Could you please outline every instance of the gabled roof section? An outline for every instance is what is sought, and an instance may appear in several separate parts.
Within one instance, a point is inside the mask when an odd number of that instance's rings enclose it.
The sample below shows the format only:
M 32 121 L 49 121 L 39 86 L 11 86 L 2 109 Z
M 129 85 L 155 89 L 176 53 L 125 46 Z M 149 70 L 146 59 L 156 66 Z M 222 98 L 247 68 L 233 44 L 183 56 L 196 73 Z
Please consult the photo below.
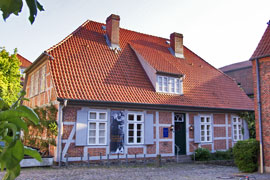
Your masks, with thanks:
M 226 72 L 233 71 L 246 68 L 252 67 L 252 63 L 248 60 L 246 61 L 244 61 L 228 65 L 221 68 L 219 68 L 222 72 Z
M 257 58 L 268 56 L 270 56 L 270 19 L 268 23 L 268 25 L 265 32 L 264 33 L 258 45 L 251 58 L 250 58 L 251 60 Z
M 194 53 L 185 47 L 184 52 L 185 59 L 177 58 L 172 55 L 168 49 L 167 39 L 144 34 L 120 28 L 120 39 L 119 43 L 121 51 L 115 52 L 107 45 L 105 37 L 106 31 L 101 28 L 104 24 L 92 21 L 87 21 L 70 35 L 58 44 L 46 52 L 54 58 L 49 61 L 50 68 L 58 98 L 97 102 L 111 102 L 145 104 L 167 105 L 209 108 L 217 108 L 241 110 L 253 110 L 253 103 L 237 85 L 232 79 L 210 65 Z M 157 93 L 147 74 L 141 64 L 136 53 L 137 53 L 151 66 L 158 71 L 176 74 L 184 74 L 184 95 L 178 95 Z
M 25 68 L 29 67 L 32 63 L 28 60 L 19 54 L 17 54 L 17 56 L 21 63 L 20 67 Z

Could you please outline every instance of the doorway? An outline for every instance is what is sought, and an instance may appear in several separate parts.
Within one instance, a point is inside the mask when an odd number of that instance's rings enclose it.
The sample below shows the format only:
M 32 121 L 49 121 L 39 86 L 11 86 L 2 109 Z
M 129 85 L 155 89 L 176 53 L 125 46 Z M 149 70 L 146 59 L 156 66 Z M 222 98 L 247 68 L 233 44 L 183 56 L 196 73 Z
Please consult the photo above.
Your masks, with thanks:
M 174 123 L 175 141 L 175 154 L 177 154 L 177 151 L 179 155 L 185 155 L 186 153 L 186 131 L 185 118 L 185 114 L 183 113 L 174 113 Z M 177 148 L 178 147 L 180 148 Z

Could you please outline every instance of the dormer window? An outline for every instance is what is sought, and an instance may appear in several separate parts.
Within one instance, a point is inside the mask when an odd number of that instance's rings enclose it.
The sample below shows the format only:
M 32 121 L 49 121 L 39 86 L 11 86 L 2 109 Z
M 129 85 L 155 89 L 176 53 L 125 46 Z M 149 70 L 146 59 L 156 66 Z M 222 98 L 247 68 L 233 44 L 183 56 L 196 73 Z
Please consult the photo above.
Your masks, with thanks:
M 163 76 L 158 75 L 157 78 L 157 89 L 156 87 L 157 92 L 171 93 L 176 94 L 183 94 L 182 81 L 180 78 L 173 77 Z

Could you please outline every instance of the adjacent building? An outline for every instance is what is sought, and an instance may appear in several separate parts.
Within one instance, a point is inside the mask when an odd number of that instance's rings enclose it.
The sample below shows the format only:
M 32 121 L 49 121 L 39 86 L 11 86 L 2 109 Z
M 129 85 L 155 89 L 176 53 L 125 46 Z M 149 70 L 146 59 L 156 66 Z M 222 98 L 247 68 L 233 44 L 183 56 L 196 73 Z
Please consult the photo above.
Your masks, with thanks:
M 24 80 L 25 76 L 24 72 L 26 68 L 27 69 L 32 63 L 28 60 L 19 54 L 17 54 L 17 57 L 21 63 L 20 67 L 19 71 L 20 69 L 21 79 L 21 83 L 22 87 L 24 84 Z
M 261 151 L 260 152 L 260 159 L 261 173 L 264 169 L 266 172 L 270 172 L 270 133 L 269 135 L 270 129 L 270 71 L 270 20 L 266 29 L 255 51 L 250 59 L 252 63 L 253 67 L 254 91 L 255 110 L 256 128 L 256 137 L 260 142 Z
M 237 113 L 245 111 L 253 111 L 253 103 L 244 92 L 233 80 L 212 66 L 185 46 L 183 42 L 183 35 L 175 32 L 170 34 L 169 38 L 158 37 L 120 28 L 120 16 L 111 14 L 107 19 L 105 24 L 88 20 L 63 40 L 40 55 L 36 60 L 26 71 L 26 82 L 24 88 L 27 92 L 26 97 L 31 100 L 23 103 L 32 107 L 41 107 L 53 103 L 58 109 L 58 119 L 59 133 L 56 147 L 51 147 L 51 154 L 54 155 L 56 161 L 63 161 L 68 154 L 68 161 L 76 161 L 81 160 L 81 155 L 85 161 L 88 155 L 93 159 L 105 158 L 109 153 L 111 158 L 117 158 L 118 153 L 122 159 L 127 155 L 131 158 L 138 157 L 154 157 L 160 154 L 164 157 L 174 157 L 176 153 L 190 155 L 199 147 L 207 148 L 212 152 L 229 149 L 234 143 L 247 137 L 241 132 L 245 122 L 238 117 Z
M 241 87 L 250 98 L 254 98 L 253 82 L 252 65 L 251 61 L 244 61 L 242 62 L 236 63 L 222 67 L 220 70 L 235 80 L 239 87 Z

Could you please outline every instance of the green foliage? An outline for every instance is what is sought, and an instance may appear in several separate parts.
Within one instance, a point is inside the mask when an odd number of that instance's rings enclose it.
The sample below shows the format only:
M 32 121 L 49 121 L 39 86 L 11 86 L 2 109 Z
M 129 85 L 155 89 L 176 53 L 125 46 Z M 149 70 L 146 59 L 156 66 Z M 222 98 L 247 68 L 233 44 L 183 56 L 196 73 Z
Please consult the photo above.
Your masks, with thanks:
M 41 161 L 41 158 L 38 152 L 32 149 L 23 146 L 20 137 L 20 133 L 23 129 L 26 133 L 28 130 L 25 121 L 26 118 L 34 124 L 39 124 L 39 119 L 36 113 L 31 109 L 27 107 L 22 105 L 18 105 L 23 98 L 22 97 L 25 93 L 20 96 L 19 100 L 10 107 L 4 100 L 0 98 L 0 140 L 1 144 L 0 149 L 0 164 L 1 170 L 6 169 L 6 173 L 3 179 L 9 179 L 11 180 L 16 178 L 20 173 L 20 162 L 23 158 L 25 154 L 33 157 L 39 161 Z
M 257 170 L 258 166 L 257 161 L 258 161 L 257 156 L 258 158 L 259 146 L 259 142 L 254 139 L 248 139 L 250 140 L 238 141 L 233 148 L 234 159 L 235 163 L 240 171 L 245 172 L 253 172 Z
M 16 51 L 15 49 L 14 54 L 9 54 L 4 48 L 0 48 L 0 97 L 9 105 L 10 105 L 18 99 L 20 90 L 21 90 L 20 79 L 20 72 L 19 70 L 20 62 L 16 55 Z
M 228 149 L 230 150 L 224 151 L 216 151 L 216 152 L 211 154 L 211 159 L 214 160 L 231 160 L 233 159 L 233 155 L 232 148 Z
M 40 124 L 35 124 L 30 121 L 27 121 L 27 125 L 29 129 L 33 129 L 34 130 L 30 132 L 26 132 L 24 135 L 24 143 L 32 147 L 38 148 L 43 153 L 41 154 L 48 155 L 49 153 L 49 145 L 51 145 L 56 146 L 56 142 L 55 139 L 58 133 L 58 127 L 56 119 L 57 114 L 57 110 L 58 111 L 54 105 L 50 104 L 50 105 L 43 108 L 38 107 L 34 109 L 34 110 L 39 117 L 40 121 Z
M 3 19 L 5 20 L 12 14 L 14 14 L 18 16 L 22 9 L 23 5 L 23 1 L 21 0 L 0 0 L 0 9 L 3 13 Z M 30 21 L 32 25 L 37 15 L 38 10 L 40 11 L 44 11 L 43 6 L 36 0 L 26 0 L 26 3 L 29 9 L 30 13 L 29 17 L 29 21 Z
M 253 112 L 242 112 L 244 113 L 240 113 L 239 116 L 241 118 L 246 120 L 248 124 L 248 126 L 250 138 L 256 138 L 256 134 L 255 123 L 255 113 Z
M 195 150 L 195 160 L 198 161 L 206 161 L 210 160 L 211 156 L 211 154 L 209 150 L 205 148 L 199 148 Z

